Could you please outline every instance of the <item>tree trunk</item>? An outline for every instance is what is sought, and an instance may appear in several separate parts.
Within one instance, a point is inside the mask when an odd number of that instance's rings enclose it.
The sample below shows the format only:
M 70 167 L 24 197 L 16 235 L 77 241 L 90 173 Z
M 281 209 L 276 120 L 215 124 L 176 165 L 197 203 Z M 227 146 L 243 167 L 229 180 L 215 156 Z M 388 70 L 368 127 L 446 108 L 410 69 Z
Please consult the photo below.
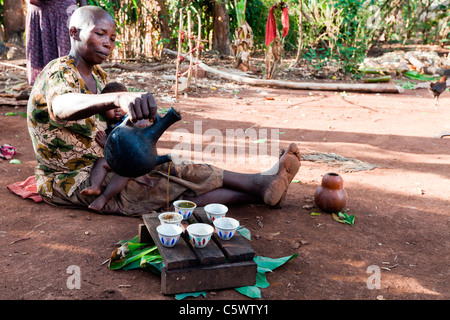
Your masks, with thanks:
M 22 0 L 4 0 L 3 9 L 4 38 L 10 43 L 17 45 L 24 46 L 23 36 L 25 29 L 25 16 L 23 8 L 24 4 Z
M 166 3 L 165 4 L 165 0 L 157 0 L 158 5 L 161 9 L 158 13 L 159 22 L 161 34 L 161 38 L 169 40 L 169 42 L 164 42 L 163 47 L 173 47 L 171 46 L 175 44 L 175 41 L 170 42 L 171 35 L 171 31 L 169 27 L 169 16 Z
M 230 54 L 230 44 L 229 17 L 228 13 L 225 6 L 227 0 L 214 0 L 213 6 L 214 10 L 213 31 L 212 50 L 218 50 L 220 54 L 226 55 Z

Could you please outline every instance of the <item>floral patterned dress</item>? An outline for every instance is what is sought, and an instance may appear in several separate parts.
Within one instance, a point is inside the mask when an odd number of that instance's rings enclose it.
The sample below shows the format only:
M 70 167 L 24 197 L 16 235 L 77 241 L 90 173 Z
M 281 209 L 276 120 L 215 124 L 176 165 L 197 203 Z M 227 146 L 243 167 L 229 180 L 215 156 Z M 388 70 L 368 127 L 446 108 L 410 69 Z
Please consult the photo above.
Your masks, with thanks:
M 73 60 L 69 55 L 54 60 L 49 63 L 38 77 L 32 90 L 28 104 L 27 121 L 29 131 L 38 164 L 35 171 L 37 181 L 38 191 L 43 197 L 52 198 L 54 183 L 69 196 L 73 193 L 82 182 L 88 179 L 91 168 L 97 158 L 103 156 L 103 150 L 94 140 L 97 131 L 106 129 L 106 123 L 105 118 L 99 115 L 76 121 L 62 121 L 54 116 L 52 110 L 52 102 L 56 96 L 67 93 L 78 93 L 93 94 L 88 89 L 82 77 L 78 72 Z M 100 92 L 107 82 L 107 74 L 95 65 L 93 73 L 97 86 L 97 92 Z

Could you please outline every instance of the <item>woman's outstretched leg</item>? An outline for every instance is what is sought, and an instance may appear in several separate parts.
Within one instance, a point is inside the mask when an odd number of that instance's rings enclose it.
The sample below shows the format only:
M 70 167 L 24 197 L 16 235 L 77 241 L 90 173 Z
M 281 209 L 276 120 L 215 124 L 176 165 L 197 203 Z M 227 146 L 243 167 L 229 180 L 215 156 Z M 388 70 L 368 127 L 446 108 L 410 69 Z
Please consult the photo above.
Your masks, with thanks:
M 281 156 L 277 164 L 270 171 L 253 174 L 246 174 L 228 171 L 225 170 L 223 174 L 223 187 L 192 198 L 189 199 L 201 206 L 213 202 L 219 202 L 225 204 L 244 203 L 264 203 L 270 206 L 280 206 L 289 186 L 299 169 L 301 156 L 298 148 L 295 143 L 291 143 L 288 149 Z

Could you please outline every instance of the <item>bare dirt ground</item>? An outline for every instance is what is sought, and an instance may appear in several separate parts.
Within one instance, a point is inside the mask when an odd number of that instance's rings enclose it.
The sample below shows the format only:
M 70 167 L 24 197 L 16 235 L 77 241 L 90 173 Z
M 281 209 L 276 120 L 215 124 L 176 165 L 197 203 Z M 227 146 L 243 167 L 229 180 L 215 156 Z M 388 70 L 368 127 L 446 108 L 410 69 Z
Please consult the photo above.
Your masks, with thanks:
M 159 141 L 160 154 L 169 151 L 179 143 L 171 133 L 183 129 L 193 135 L 195 122 L 201 123 L 203 149 L 211 145 L 204 131 L 216 128 L 225 137 L 226 129 L 255 129 L 260 135 L 263 128 L 269 131 L 266 144 L 270 145 L 278 139 L 281 148 L 295 141 L 304 155 L 314 152 L 338 154 L 380 166 L 371 170 L 347 172 L 341 167 L 305 160 L 290 187 L 284 207 L 277 211 L 261 205 L 230 206 L 229 215 L 237 219 L 252 232 L 251 244 L 257 255 L 276 258 L 298 253 L 297 257 L 267 276 L 270 286 L 262 290 L 262 299 L 267 300 L 401 300 L 445 300 L 450 298 L 449 275 L 450 136 L 438 140 L 435 136 L 444 129 L 450 130 L 450 92 L 443 92 L 437 107 L 426 89 L 408 90 L 401 94 L 374 94 L 295 90 L 239 85 L 210 75 L 204 80 L 199 80 L 198 87 L 185 95 L 181 94 L 177 102 L 171 102 L 173 95 L 169 90 L 173 82 L 162 78 L 174 71 L 148 73 L 111 70 L 111 77 L 136 88 L 146 88 L 154 93 L 160 107 L 167 108 L 174 106 L 183 111 L 183 120 L 173 125 Z M 0 161 L 0 247 L 0 298 L 7 300 L 32 300 L 63 299 L 86 300 L 134 299 L 139 300 L 173 300 L 174 296 L 161 294 L 159 276 L 141 270 L 111 271 L 103 262 L 109 258 L 118 241 L 136 236 L 141 219 L 118 216 L 104 216 L 85 210 L 62 209 L 20 198 L 7 190 L 6 186 L 31 176 L 36 163 L 25 119 L 18 114 L 26 111 L 26 107 L 0 106 L 0 144 L 8 143 L 16 147 L 21 164 L 11 164 L 8 160 Z M 315 207 L 311 199 L 323 176 L 327 171 L 341 174 L 348 195 L 347 212 L 356 216 L 354 226 L 337 222 L 328 214 Z M 232 288 L 207 292 L 206 300 L 249 300 Z M 72 265 L 79 266 L 81 271 L 81 289 L 67 288 L 68 269 Z M 217 164 L 227 169 L 246 172 L 257 172 L 260 168 L 249 162 L 222 163 Z M 381 275 L 380 288 L 372 288 L 368 283 L 371 268 L 379 268 Z M 277 129 L 281 134 L 270 136 L 271 129 Z M 10 111 L 17 112 L 17 116 L 4 116 Z

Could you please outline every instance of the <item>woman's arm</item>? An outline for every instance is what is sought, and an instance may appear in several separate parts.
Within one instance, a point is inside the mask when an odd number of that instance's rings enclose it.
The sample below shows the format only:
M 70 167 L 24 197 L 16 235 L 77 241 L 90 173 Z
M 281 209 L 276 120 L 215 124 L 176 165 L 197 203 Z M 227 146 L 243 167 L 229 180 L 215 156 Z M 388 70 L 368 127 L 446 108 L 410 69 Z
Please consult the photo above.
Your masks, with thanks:
M 133 122 L 143 119 L 148 119 L 152 120 L 156 117 L 157 107 L 156 102 L 151 93 L 133 92 L 117 92 L 115 93 L 110 93 L 93 95 L 89 94 L 71 93 L 63 94 L 55 97 L 52 103 L 52 110 L 55 117 L 61 120 L 80 120 L 111 109 L 119 107 L 125 112 L 129 114 Z

